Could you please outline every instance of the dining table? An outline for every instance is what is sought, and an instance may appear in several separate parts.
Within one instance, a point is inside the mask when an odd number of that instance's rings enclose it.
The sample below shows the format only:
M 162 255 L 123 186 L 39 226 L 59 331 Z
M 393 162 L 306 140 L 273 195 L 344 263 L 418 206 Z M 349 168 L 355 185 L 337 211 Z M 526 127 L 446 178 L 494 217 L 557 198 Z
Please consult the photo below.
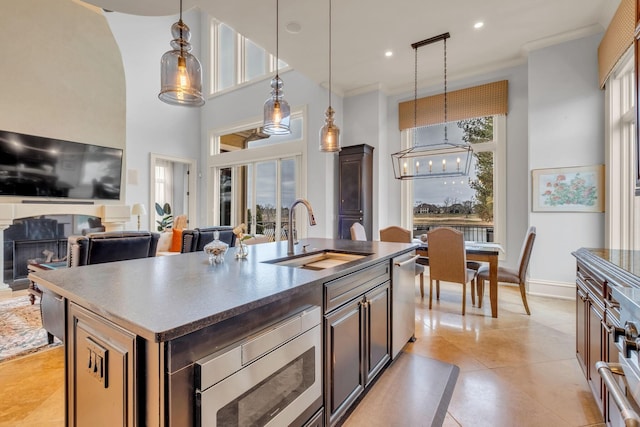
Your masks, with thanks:
M 490 299 L 492 317 L 497 319 L 498 315 L 498 261 L 500 253 L 504 251 L 500 244 L 496 243 L 465 241 L 466 260 L 473 261 L 485 262 L 489 264 L 489 277 Z M 424 243 L 416 249 L 416 254 L 421 256 L 428 257 L 428 243 Z

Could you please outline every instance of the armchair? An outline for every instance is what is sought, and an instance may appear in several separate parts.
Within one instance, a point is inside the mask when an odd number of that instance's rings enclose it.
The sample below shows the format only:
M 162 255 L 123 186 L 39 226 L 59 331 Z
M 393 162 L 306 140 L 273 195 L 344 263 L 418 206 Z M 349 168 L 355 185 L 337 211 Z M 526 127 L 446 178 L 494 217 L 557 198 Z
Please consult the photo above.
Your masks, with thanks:
M 90 233 L 85 236 L 69 236 L 67 247 L 67 267 L 73 267 L 155 256 L 159 233 L 128 231 L 116 232 Z M 64 313 L 65 307 L 63 298 L 42 286 L 41 306 L 42 324 L 48 335 L 49 343 L 53 342 L 54 335 L 64 342 L 65 329 L 64 320 Z
M 233 232 L 233 227 L 229 226 L 211 226 L 211 227 L 188 229 L 183 230 L 182 235 L 182 253 L 201 251 L 206 244 L 214 240 L 214 232 L 219 231 L 219 240 L 226 243 L 231 247 L 235 246 L 236 236 Z

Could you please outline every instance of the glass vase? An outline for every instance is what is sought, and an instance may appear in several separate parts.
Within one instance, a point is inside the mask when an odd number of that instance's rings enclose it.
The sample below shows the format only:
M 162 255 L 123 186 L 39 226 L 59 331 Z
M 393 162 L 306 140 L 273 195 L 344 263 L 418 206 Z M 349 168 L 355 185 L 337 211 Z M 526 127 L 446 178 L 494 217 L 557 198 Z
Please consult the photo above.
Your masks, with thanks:
M 203 250 L 208 256 L 210 265 L 211 264 L 224 262 L 224 256 L 228 248 L 228 244 L 219 240 L 219 231 L 214 231 L 214 240 L 204 246 Z
M 242 242 L 239 242 L 236 248 L 236 253 L 235 255 L 236 259 L 243 259 L 247 258 L 248 254 L 248 248 L 246 244 Z

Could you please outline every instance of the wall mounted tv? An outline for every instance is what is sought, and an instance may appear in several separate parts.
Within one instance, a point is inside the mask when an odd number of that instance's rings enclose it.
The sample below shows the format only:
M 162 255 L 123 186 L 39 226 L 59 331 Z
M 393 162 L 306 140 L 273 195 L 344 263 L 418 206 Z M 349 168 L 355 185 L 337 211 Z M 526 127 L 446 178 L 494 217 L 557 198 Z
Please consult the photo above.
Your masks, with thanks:
M 14 196 L 79 199 L 99 199 L 118 200 L 120 197 L 123 151 L 119 149 L 79 143 L 4 131 L 0 131 L 0 196 Z

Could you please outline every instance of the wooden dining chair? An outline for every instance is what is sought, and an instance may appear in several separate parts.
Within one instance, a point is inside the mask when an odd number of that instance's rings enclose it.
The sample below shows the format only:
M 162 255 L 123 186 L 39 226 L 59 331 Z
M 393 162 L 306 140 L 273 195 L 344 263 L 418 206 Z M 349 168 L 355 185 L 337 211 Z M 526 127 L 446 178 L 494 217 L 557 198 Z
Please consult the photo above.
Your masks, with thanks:
M 354 222 L 350 228 L 351 240 L 367 241 L 366 231 L 364 227 L 361 223 L 357 222 Z
M 436 280 L 436 298 L 439 299 L 440 290 L 439 289 L 440 281 L 452 282 L 461 284 L 463 289 L 462 296 L 462 315 L 465 315 L 466 303 L 466 284 L 471 282 L 471 293 L 472 303 L 475 303 L 475 283 L 476 271 L 472 269 L 467 268 L 464 236 L 462 232 L 448 227 L 438 227 L 428 232 L 428 252 L 429 256 L 430 279 L 429 309 L 432 309 L 433 281 Z
M 411 243 L 412 239 L 410 230 L 397 226 L 390 226 L 379 230 L 380 240 L 386 242 Z M 424 266 L 417 262 L 416 261 L 415 268 L 415 275 L 419 275 L 420 281 L 420 288 L 421 296 L 424 297 L 424 274 L 425 270 Z
M 521 296 L 526 313 L 530 316 L 530 310 L 527 304 L 525 283 L 526 281 L 526 275 L 532 250 L 536 235 L 536 226 L 531 226 L 528 230 L 527 234 L 520 252 L 518 268 L 517 270 L 501 266 L 498 266 L 498 282 L 518 284 L 520 290 Z M 484 290 L 484 281 L 489 279 L 490 270 L 488 266 L 483 266 L 478 271 L 477 282 L 478 280 L 478 306 L 481 307 Z

